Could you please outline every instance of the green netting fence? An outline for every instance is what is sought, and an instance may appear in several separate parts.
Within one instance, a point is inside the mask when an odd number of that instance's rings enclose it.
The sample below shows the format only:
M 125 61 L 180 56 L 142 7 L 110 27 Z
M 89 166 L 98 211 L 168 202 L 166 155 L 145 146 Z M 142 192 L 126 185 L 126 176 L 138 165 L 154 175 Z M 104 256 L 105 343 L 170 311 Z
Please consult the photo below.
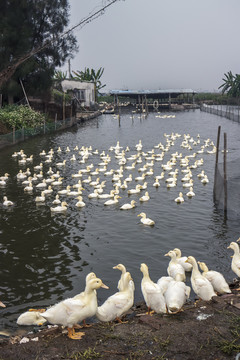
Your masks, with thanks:
M 75 117 L 71 117 L 64 120 L 60 120 L 53 122 L 48 123 L 44 123 L 43 125 L 35 127 L 36 128 L 23 128 L 19 130 L 14 130 L 10 133 L 2 135 L 0 135 L 0 148 L 2 148 L 6 146 L 12 145 L 37 135 L 41 135 L 61 130 L 71 127 L 76 124 L 77 124 L 77 120 Z

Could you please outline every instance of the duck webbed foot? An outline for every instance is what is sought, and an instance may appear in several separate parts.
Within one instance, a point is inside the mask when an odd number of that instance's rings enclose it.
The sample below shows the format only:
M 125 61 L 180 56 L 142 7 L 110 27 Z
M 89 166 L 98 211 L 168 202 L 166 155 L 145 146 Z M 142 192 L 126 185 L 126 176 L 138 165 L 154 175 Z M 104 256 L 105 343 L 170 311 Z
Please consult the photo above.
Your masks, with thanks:
M 72 339 L 80 340 L 85 334 L 84 332 L 78 332 L 76 333 L 73 327 L 72 328 L 68 328 L 68 337 Z

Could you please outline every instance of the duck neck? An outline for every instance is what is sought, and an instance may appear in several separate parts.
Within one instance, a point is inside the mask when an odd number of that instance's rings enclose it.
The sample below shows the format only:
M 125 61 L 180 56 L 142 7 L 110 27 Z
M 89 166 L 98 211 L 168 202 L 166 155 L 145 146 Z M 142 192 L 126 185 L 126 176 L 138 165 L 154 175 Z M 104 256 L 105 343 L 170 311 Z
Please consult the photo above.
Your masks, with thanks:
M 192 265 L 193 269 L 192 267 L 192 274 L 195 275 L 200 274 L 200 272 L 198 268 L 198 266 L 195 260 Z

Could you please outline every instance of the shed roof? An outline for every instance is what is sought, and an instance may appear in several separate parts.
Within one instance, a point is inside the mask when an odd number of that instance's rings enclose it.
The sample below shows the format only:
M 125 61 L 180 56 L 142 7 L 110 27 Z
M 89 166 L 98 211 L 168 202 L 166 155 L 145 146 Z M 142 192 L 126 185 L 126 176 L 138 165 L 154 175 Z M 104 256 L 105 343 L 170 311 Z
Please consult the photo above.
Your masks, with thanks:
M 169 96 L 169 94 L 174 97 L 175 97 L 182 94 L 193 94 L 197 93 L 194 90 L 190 89 L 162 89 L 158 90 L 111 90 L 110 93 L 112 95 L 124 96 L 131 97 L 135 97 L 139 95 L 145 95 L 147 96 L 156 98 L 157 97 L 164 97 Z

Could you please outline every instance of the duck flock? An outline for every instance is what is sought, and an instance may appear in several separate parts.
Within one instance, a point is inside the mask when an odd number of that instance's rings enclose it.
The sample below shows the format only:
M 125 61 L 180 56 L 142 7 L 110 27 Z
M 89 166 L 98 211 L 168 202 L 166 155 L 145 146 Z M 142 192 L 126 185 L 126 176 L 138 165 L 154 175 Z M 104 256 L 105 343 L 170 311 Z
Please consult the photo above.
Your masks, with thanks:
M 60 147 L 56 150 L 51 149 L 48 151 L 42 150 L 39 155 L 41 161 L 34 165 L 34 156 L 25 154 L 24 149 L 13 153 L 12 157 L 19 164 L 19 172 L 13 176 L 22 184 L 24 193 L 36 194 L 35 201 L 38 205 L 47 203 L 52 214 L 63 213 L 67 212 L 69 204 L 74 199 L 78 200 L 72 205 L 77 208 L 86 207 L 93 198 L 103 202 L 104 207 L 113 205 L 121 210 L 129 210 L 137 206 L 141 209 L 141 204 L 150 200 L 150 189 L 166 186 L 167 189 L 176 188 L 177 183 L 181 183 L 182 190 L 174 200 L 179 204 L 183 203 L 187 198 L 195 197 L 193 173 L 204 186 L 209 180 L 205 171 L 200 169 L 204 164 L 202 154 L 216 154 L 216 147 L 211 139 L 201 140 L 199 135 L 195 138 L 189 134 L 170 133 L 172 134 L 164 134 L 164 141 L 154 145 L 152 149 L 144 152 L 141 140 L 131 147 L 127 146 L 123 149 L 118 140 L 116 145 L 110 147 L 106 152 L 84 146 L 80 148 L 76 145 L 72 150 L 68 145 L 65 150 Z M 145 212 L 140 211 L 138 215 L 142 224 L 153 226 L 156 220 L 148 218 Z M 6 193 L 10 175 L 6 172 L 0 179 L 0 188 L 4 188 Z M 7 207 L 15 205 L 14 199 L 8 199 L 5 193 L 2 205 Z M 181 152 L 174 151 L 174 144 L 180 139 Z M 126 203 L 122 199 L 120 205 L 120 199 L 128 198 Z M 132 200 L 128 199 L 132 196 Z
M 216 154 L 216 147 L 211 139 L 201 140 L 199 134 L 195 138 L 189 134 L 164 134 L 164 141 L 154 145 L 152 149 L 145 151 L 141 140 L 131 147 L 127 146 L 123 148 L 119 141 L 107 150 L 100 151 L 86 146 L 53 150 L 42 150 L 39 154 L 41 161 L 34 165 L 34 156 L 25 154 L 24 149 L 13 153 L 12 157 L 19 166 L 19 172 L 13 175 L 22 186 L 23 192 L 32 195 L 36 204 L 46 204 L 52 214 L 66 213 L 70 202 L 74 204 L 74 208 L 82 208 L 86 206 L 94 199 L 102 201 L 104 206 L 114 205 L 115 210 L 130 210 L 136 206 L 141 209 L 141 204 L 151 200 L 149 189 L 162 187 L 175 188 L 179 182 L 182 188 L 177 197 L 170 200 L 180 205 L 186 200 L 195 196 L 194 187 L 196 182 L 206 185 L 209 181 L 207 174 L 201 168 L 204 164 L 202 154 Z M 140 269 L 143 275 L 141 285 L 141 290 L 149 312 L 153 310 L 157 313 L 175 313 L 179 312 L 190 295 L 191 288 L 185 284 L 185 271 L 191 271 L 191 285 L 195 294 L 203 300 L 208 301 L 215 295 L 231 292 L 222 274 L 215 271 L 209 271 L 206 263 L 198 262 L 191 256 L 182 258 L 180 249 L 176 248 L 164 255 L 171 258 L 167 269 L 168 276 L 163 276 L 155 284 L 150 278 L 147 264 L 141 264 Z M 84 333 L 75 332 L 76 325 L 80 322 L 95 315 L 101 321 L 110 321 L 121 318 L 131 307 L 134 302 L 134 282 L 131 275 L 121 263 L 114 267 L 122 272 L 118 285 L 118 291 L 107 299 L 102 305 L 98 307 L 96 289 L 108 287 L 93 273 L 87 274 L 85 290 L 81 293 L 72 298 L 67 299 L 47 309 L 28 311 L 19 316 L 17 323 L 21 325 L 43 324 L 47 322 L 68 327 L 68 336 L 73 339 L 80 339 Z M 6 173 L 0 177 L 0 190 L 4 188 L 3 207 L 17 206 L 16 200 L 7 198 L 8 182 L 10 175 Z M 232 262 L 232 270 L 240 277 L 240 254 L 237 242 L 232 242 L 229 247 L 234 251 Z M 148 218 L 146 213 L 140 210 L 141 224 L 153 226 L 156 220 Z M 174 145 L 179 139 L 181 151 L 174 151 Z M 129 200 L 120 204 L 119 200 L 125 198 Z M 193 181 L 193 173 L 197 180 Z M 0 307 L 5 305 L 0 302 Z
M 56 325 L 61 325 L 68 328 L 68 337 L 72 339 L 81 339 L 85 332 L 76 332 L 75 329 L 81 327 L 78 323 L 83 322 L 82 328 L 86 326 L 85 320 L 95 315 L 101 322 L 109 322 L 115 320 L 121 321 L 121 317 L 125 315 L 134 304 L 134 294 L 135 286 L 131 275 L 123 264 L 119 264 L 112 269 L 117 269 L 121 271 L 121 276 L 117 286 L 118 290 L 115 294 L 111 295 L 101 306 L 98 306 L 96 290 L 102 288 L 109 289 L 92 271 L 86 277 L 86 283 L 85 290 L 72 298 L 66 299 L 58 303 L 47 309 L 32 309 L 20 315 L 17 320 L 17 325 L 41 325 L 47 322 Z M 143 262 L 139 268 L 142 273 L 141 290 L 148 310 L 147 314 L 157 313 L 158 314 L 175 314 L 182 310 L 182 307 L 190 296 L 191 288 L 185 284 L 186 277 L 184 272 L 191 272 L 191 285 L 194 292 L 199 298 L 205 301 L 210 301 L 213 297 L 231 292 L 229 286 L 221 273 L 216 271 L 210 270 L 204 262 L 197 262 L 193 256 L 185 257 L 181 257 L 181 249 L 175 248 L 164 255 L 171 258 L 167 270 L 168 276 L 162 276 L 155 284 L 150 278 L 148 266 Z M 232 269 L 239 278 L 240 274 L 240 254 L 237 242 L 231 242 L 228 248 L 232 249 L 235 253 L 232 257 Z M 202 271 L 199 271 L 198 264 Z

